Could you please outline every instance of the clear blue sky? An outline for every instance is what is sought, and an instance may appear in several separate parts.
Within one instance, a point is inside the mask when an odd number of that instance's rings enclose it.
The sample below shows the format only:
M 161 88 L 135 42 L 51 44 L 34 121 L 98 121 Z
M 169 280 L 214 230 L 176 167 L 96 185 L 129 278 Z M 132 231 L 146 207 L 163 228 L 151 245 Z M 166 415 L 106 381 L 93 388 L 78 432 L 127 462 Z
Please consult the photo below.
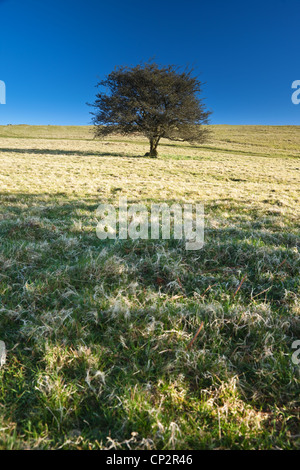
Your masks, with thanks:
M 135 64 L 153 57 L 160 64 L 190 65 L 206 84 L 204 90 L 207 107 L 214 112 L 210 121 L 215 124 L 241 124 L 300 125 L 300 105 L 291 104 L 292 82 L 300 79 L 300 0 L 111 0 L 51 0 L 0 0 L 0 80 L 5 81 L 7 89 L 7 105 L 0 105 L 0 124 L 12 123 L 78 125 L 90 124 L 90 108 L 85 104 L 94 100 L 97 81 L 112 70 L 115 65 Z

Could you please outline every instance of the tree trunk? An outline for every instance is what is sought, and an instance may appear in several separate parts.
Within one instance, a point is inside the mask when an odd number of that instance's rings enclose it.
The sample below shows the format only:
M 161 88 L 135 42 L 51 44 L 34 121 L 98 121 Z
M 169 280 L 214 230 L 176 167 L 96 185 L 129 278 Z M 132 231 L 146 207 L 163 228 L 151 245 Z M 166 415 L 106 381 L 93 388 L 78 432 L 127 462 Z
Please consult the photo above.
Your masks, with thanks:
M 151 138 L 150 141 L 150 152 L 148 152 L 144 155 L 146 156 L 149 156 L 153 158 L 157 158 L 158 155 L 157 148 L 160 138 L 158 137 L 156 138 Z

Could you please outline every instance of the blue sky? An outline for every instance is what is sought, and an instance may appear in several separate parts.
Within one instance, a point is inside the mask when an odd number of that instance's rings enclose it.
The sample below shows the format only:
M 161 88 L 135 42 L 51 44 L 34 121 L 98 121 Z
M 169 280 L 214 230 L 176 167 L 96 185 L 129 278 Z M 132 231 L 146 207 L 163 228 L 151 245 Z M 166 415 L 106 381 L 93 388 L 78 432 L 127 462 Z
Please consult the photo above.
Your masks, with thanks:
M 6 105 L 0 105 L 0 124 L 38 124 L 85 125 L 91 123 L 90 108 L 85 104 L 94 100 L 97 81 L 112 70 L 115 65 L 136 64 L 154 57 L 157 63 L 193 66 L 197 75 L 205 82 L 204 95 L 208 109 L 214 111 L 210 121 L 214 124 L 243 124 L 300 125 L 300 106 L 292 103 L 292 82 L 300 79 L 299 43 L 300 39 L 300 0 L 145 0 L 116 0 L 111 2 L 99 0 L 54 0 L 50 2 L 38 0 L 0 0 L 0 80 L 5 81 L 7 90 Z

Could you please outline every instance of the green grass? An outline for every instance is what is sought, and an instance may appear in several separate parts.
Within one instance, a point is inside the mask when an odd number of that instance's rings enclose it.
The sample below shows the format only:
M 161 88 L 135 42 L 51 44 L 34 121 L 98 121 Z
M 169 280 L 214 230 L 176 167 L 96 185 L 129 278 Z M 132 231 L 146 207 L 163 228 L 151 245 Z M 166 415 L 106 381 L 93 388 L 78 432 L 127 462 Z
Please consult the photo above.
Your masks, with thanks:
M 144 138 L 115 137 L 101 142 L 92 140 L 89 127 L 27 126 L 0 126 L 0 338 L 7 346 L 7 362 L 0 370 L 0 449 L 299 449 L 299 390 L 300 366 L 292 363 L 292 343 L 300 336 L 300 274 L 299 210 L 300 132 L 298 127 L 234 126 L 214 126 L 211 141 L 199 147 L 162 141 L 158 160 L 141 157 L 149 148 Z M 205 247 L 199 251 L 186 252 L 184 242 L 175 240 L 100 241 L 96 236 L 96 209 L 102 201 L 117 204 L 119 196 L 127 196 L 129 202 L 142 202 L 149 206 L 153 202 L 203 202 L 205 206 Z M 202 322 L 204 326 L 192 347 L 186 348 Z M 245 279 L 239 291 L 235 293 L 245 275 Z

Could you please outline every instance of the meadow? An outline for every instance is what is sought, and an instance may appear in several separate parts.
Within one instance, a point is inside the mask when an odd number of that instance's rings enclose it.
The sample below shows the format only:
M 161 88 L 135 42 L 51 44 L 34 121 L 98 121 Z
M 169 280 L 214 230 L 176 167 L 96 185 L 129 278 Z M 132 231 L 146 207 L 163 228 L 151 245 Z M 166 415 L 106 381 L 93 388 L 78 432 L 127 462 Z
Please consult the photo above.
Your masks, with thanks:
M 158 159 L 143 157 L 149 146 L 145 138 L 115 136 L 103 141 L 94 140 L 91 127 L 10 126 L 0 126 L 0 339 L 6 343 L 7 361 L 0 369 L 0 449 L 297 449 L 300 443 L 299 365 L 292 361 L 293 343 L 300 335 L 300 127 L 242 126 L 213 126 L 210 140 L 201 146 L 161 141 Z M 129 202 L 205 203 L 205 246 L 199 251 L 187 251 L 182 240 L 99 240 L 96 235 L 98 205 L 103 202 L 118 205 L 119 196 L 126 196 Z M 188 347 L 202 322 L 204 327 L 192 345 Z

